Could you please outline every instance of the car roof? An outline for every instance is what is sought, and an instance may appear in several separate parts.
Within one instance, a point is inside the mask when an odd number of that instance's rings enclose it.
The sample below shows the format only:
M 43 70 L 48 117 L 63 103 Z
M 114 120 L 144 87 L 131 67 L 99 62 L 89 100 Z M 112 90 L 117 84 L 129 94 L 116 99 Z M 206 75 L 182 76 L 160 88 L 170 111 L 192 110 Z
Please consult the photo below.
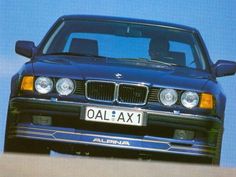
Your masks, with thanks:
M 60 16 L 59 20 L 68 20 L 72 19 L 85 20 L 105 21 L 125 22 L 132 23 L 140 24 L 153 25 L 161 26 L 169 28 L 173 28 L 181 30 L 193 32 L 197 32 L 197 29 L 188 26 L 176 24 L 164 22 L 160 22 L 158 21 L 141 19 L 131 18 L 119 17 L 109 16 L 91 15 L 66 15 L 61 17 Z

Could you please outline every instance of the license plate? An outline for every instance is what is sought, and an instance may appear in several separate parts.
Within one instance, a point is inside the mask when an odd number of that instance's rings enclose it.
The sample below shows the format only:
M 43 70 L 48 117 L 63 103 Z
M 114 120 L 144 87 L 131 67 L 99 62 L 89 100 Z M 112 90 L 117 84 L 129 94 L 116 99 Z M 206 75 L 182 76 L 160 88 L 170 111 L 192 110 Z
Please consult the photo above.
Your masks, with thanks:
M 95 107 L 86 107 L 85 114 L 85 120 L 88 121 L 100 122 L 107 123 L 120 124 L 138 126 L 142 126 L 143 124 L 143 112 L 141 111 L 134 111 L 118 109 L 103 108 Z

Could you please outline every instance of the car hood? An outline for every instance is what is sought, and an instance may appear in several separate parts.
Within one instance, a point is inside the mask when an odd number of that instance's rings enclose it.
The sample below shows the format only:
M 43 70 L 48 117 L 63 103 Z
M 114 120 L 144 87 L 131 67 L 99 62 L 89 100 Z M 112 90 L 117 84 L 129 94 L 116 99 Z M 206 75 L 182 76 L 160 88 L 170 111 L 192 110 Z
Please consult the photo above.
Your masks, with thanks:
M 206 83 L 210 77 L 209 73 L 202 71 L 184 67 L 166 66 L 158 64 L 151 62 L 138 61 L 119 59 L 110 59 L 85 57 L 63 56 L 54 56 L 44 56 L 38 57 L 33 60 L 33 69 L 36 76 L 63 77 L 74 79 L 91 80 L 105 80 L 121 82 L 144 83 L 151 86 L 168 87 L 178 88 L 182 89 L 201 90 Z

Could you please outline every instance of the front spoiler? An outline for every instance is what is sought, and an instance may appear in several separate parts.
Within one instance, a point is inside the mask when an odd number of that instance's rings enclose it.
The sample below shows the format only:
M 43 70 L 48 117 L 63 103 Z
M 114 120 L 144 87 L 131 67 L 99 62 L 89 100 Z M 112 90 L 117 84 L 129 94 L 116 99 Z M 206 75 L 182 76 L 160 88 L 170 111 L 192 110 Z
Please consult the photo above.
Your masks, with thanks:
M 200 115 L 181 113 L 170 112 L 138 108 L 128 107 L 124 107 L 115 105 L 104 105 L 92 103 L 84 103 L 67 101 L 48 99 L 31 98 L 23 97 L 15 97 L 10 100 L 10 109 L 12 113 L 17 113 L 26 111 L 27 112 L 35 110 L 39 113 L 40 110 L 47 111 L 47 112 L 63 114 L 80 116 L 78 110 L 83 110 L 87 106 L 99 107 L 103 106 L 107 108 L 114 109 L 124 109 L 132 111 L 136 110 L 143 111 L 147 118 L 147 124 L 165 124 L 174 125 L 177 129 L 177 126 L 184 128 L 189 128 L 204 129 L 206 132 L 210 129 L 217 129 L 222 128 L 223 124 L 221 120 L 217 117 L 211 116 Z
M 8 138 L 20 138 L 36 140 L 40 140 L 48 142 L 48 144 L 57 142 L 66 143 L 80 144 L 96 146 L 100 146 L 126 149 L 142 151 L 171 153 L 184 155 L 199 156 L 209 157 L 213 158 L 216 154 L 215 153 L 215 147 L 208 146 L 202 142 L 197 142 L 193 140 L 179 140 L 168 138 L 164 138 L 149 136 L 137 136 L 121 134 L 106 133 L 91 131 L 80 130 L 71 128 L 64 128 L 48 126 L 35 125 L 28 123 L 22 123 L 12 128 L 8 135 Z

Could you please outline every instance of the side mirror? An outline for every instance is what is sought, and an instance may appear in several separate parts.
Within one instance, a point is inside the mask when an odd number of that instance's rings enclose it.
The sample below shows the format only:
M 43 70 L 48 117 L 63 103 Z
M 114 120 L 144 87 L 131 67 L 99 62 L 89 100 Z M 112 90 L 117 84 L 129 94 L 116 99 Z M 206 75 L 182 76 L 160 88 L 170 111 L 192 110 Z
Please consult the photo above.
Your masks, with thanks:
M 236 62 L 224 60 L 219 60 L 213 65 L 214 67 L 216 77 L 221 77 L 230 75 L 234 75 L 236 71 Z
M 35 42 L 29 41 L 17 41 L 15 45 L 15 52 L 20 55 L 24 56 L 28 58 L 32 58 L 33 57 L 35 53 L 37 48 L 36 47 L 34 43 Z

